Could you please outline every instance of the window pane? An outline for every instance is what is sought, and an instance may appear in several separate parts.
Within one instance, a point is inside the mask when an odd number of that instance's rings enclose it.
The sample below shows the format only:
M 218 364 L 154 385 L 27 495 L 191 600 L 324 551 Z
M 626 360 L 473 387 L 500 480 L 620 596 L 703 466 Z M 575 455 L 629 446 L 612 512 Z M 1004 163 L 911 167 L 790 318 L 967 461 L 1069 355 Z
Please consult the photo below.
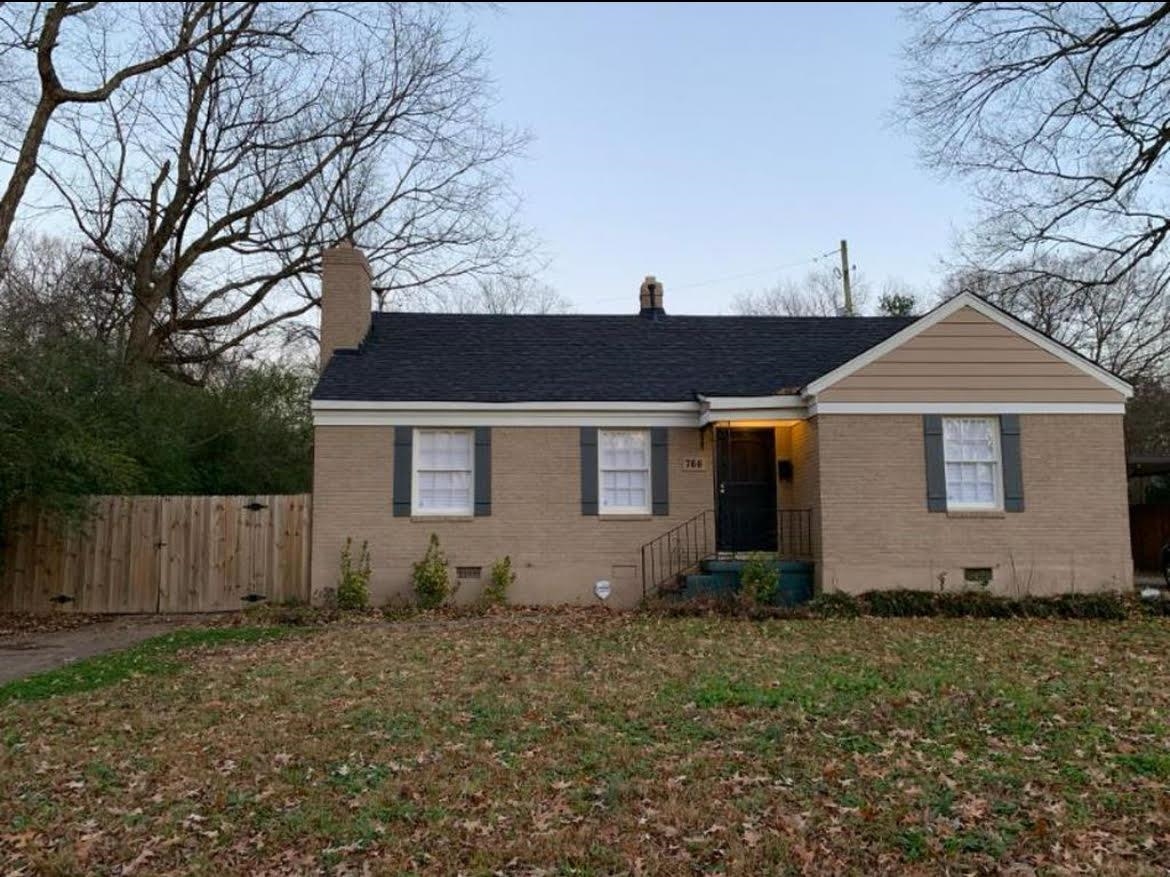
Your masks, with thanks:
M 415 430 L 415 445 L 414 450 L 416 489 L 416 506 L 419 511 L 468 514 L 473 508 L 472 462 L 474 444 L 471 430 L 423 430 Z
M 992 507 L 996 504 L 998 496 L 999 467 L 997 433 L 999 421 L 995 418 L 945 418 L 943 424 L 945 469 L 948 501 L 953 504 Z
M 599 468 L 600 500 L 602 508 L 644 511 L 649 510 L 649 432 L 645 430 L 601 430 L 599 434 Z

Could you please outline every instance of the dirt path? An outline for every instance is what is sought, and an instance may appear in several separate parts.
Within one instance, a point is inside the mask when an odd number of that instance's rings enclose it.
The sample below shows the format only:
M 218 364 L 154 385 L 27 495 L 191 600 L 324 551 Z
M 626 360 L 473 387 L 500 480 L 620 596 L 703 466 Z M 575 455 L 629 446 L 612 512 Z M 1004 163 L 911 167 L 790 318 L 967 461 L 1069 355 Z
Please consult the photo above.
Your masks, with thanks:
M 67 630 L 20 633 L 0 638 L 0 683 L 52 669 L 88 657 L 129 647 L 141 641 L 199 621 L 188 617 L 144 616 L 115 616 L 107 620 Z

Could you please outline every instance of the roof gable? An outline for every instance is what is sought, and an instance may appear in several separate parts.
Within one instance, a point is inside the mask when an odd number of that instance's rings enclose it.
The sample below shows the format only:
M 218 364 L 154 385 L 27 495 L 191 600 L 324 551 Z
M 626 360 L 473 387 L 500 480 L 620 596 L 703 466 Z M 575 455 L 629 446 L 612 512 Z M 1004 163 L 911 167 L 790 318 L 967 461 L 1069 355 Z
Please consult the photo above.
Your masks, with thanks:
M 805 389 L 806 394 L 819 396 L 829 390 L 843 387 L 843 382 L 925 334 L 942 334 L 938 327 L 946 321 L 962 320 L 964 310 L 1020 339 L 1024 345 L 1034 347 L 1066 367 L 1069 374 L 1093 379 L 1090 386 L 1084 381 L 1072 381 L 1067 392 L 1091 392 L 1093 387 L 1107 388 L 1129 399 L 1133 394 L 1133 386 L 1090 360 L 974 294 L 960 293 L 872 347 L 810 382 Z M 957 339 L 953 342 L 957 345 L 964 339 Z

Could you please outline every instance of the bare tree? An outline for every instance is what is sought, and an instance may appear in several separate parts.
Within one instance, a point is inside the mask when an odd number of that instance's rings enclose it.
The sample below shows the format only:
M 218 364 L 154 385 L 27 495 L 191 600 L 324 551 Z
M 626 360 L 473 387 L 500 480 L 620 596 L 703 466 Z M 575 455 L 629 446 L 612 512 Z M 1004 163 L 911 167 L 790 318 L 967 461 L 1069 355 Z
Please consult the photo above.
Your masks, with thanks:
M 84 250 L 78 242 L 40 235 L 14 235 L 0 260 L 0 353 L 55 338 L 76 339 L 115 348 L 121 347 L 133 305 L 129 278 L 119 274 L 110 262 Z
M 973 3 L 920 4 L 909 13 L 915 29 L 907 49 L 903 115 L 920 137 L 924 159 L 930 166 L 971 179 L 985 209 L 974 241 L 976 262 L 985 266 L 1020 257 L 1033 261 L 1063 254 L 1075 258 L 1054 263 L 1060 267 L 1090 265 L 1100 273 L 1091 281 L 1111 286 L 1149 260 L 1166 260 L 1164 247 L 1170 228 L 1164 185 L 1170 138 L 1170 3 Z M 1080 275 L 1059 278 L 1063 283 L 1082 283 L 1087 279 Z
M 569 300 L 549 284 L 522 273 L 514 273 L 478 278 L 473 284 L 439 291 L 423 304 L 426 309 L 444 312 L 495 314 L 563 314 L 573 310 Z
M 731 307 L 735 313 L 743 315 L 778 316 L 836 316 L 844 312 L 844 303 L 842 281 L 835 269 L 827 268 L 810 272 L 799 281 L 786 280 L 767 290 L 741 293 L 733 299 Z M 870 293 L 870 282 L 854 270 L 851 287 L 855 311 L 861 313 L 868 301 Z
M 53 3 L 0 3 L 0 80 L 7 98 L 1 119 L 14 135 L 0 135 L 0 162 L 12 166 L 0 200 L 0 251 L 6 246 L 16 213 L 34 176 L 55 114 L 64 106 L 101 104 L 132 80 L 166 67 L 248 16 L 256 4 L 183 3 L 179 4 L 57 2 Z
M 1108 369 L 1135 383 L 1161 380 L 1170 369 L 1170 274 L 1151 262 L 1139 266 L 1109 284 L 1099 282 L 1104 270 L 1098 262 L 1109 258 L 1102 255 L 1078 259 L 1050 257 L 1039 261 L 1019 261 L 993 269 L 964 269 L 949 276 L 943 287 L 947 296 L 966 290 L 977 293 Z
M 71 107 L 58 140 L 59 160 L 47 174 L 92 249 L 132 278 L 134 308 L 127 337 L 127 358 L 178 370 L 195 368 L 304 315 L 316 305 L 320 250 L 338 240 L 353 239 L 370 255 L 379 294 L 391 297 L 502 269 L 525 250 L 525 238 L 516 224 L 506 162 L 523 146 L 524 137 L 489 122 L 490 89 L 484 73 L 482 51 L 442 6 L 389 3 L 333 4 L 272 3 L 237 12 L 235 5 L 214 3 L 195 31 L 198 44 L 176 63 L 135 79 L 102 105 Z

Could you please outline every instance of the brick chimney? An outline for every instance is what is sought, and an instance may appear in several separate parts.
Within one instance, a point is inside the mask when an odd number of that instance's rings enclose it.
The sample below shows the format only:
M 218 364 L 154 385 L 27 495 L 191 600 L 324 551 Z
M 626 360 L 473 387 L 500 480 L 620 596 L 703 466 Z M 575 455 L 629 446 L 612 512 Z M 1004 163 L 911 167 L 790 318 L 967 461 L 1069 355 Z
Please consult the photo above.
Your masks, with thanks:
M 663 284 L 652 275 L 647 275 L 640 288 L 640 316 L 652 319 L 665 316 L 664 303 L 664 291 Z
M 342 242 L 324 251 L 322 259 L 321 296 L 320 365 L 324 369 L 335 350 L 357 348 L 364 339 L 371 324 L 371 271 L 365 255 L 350 242 Z

